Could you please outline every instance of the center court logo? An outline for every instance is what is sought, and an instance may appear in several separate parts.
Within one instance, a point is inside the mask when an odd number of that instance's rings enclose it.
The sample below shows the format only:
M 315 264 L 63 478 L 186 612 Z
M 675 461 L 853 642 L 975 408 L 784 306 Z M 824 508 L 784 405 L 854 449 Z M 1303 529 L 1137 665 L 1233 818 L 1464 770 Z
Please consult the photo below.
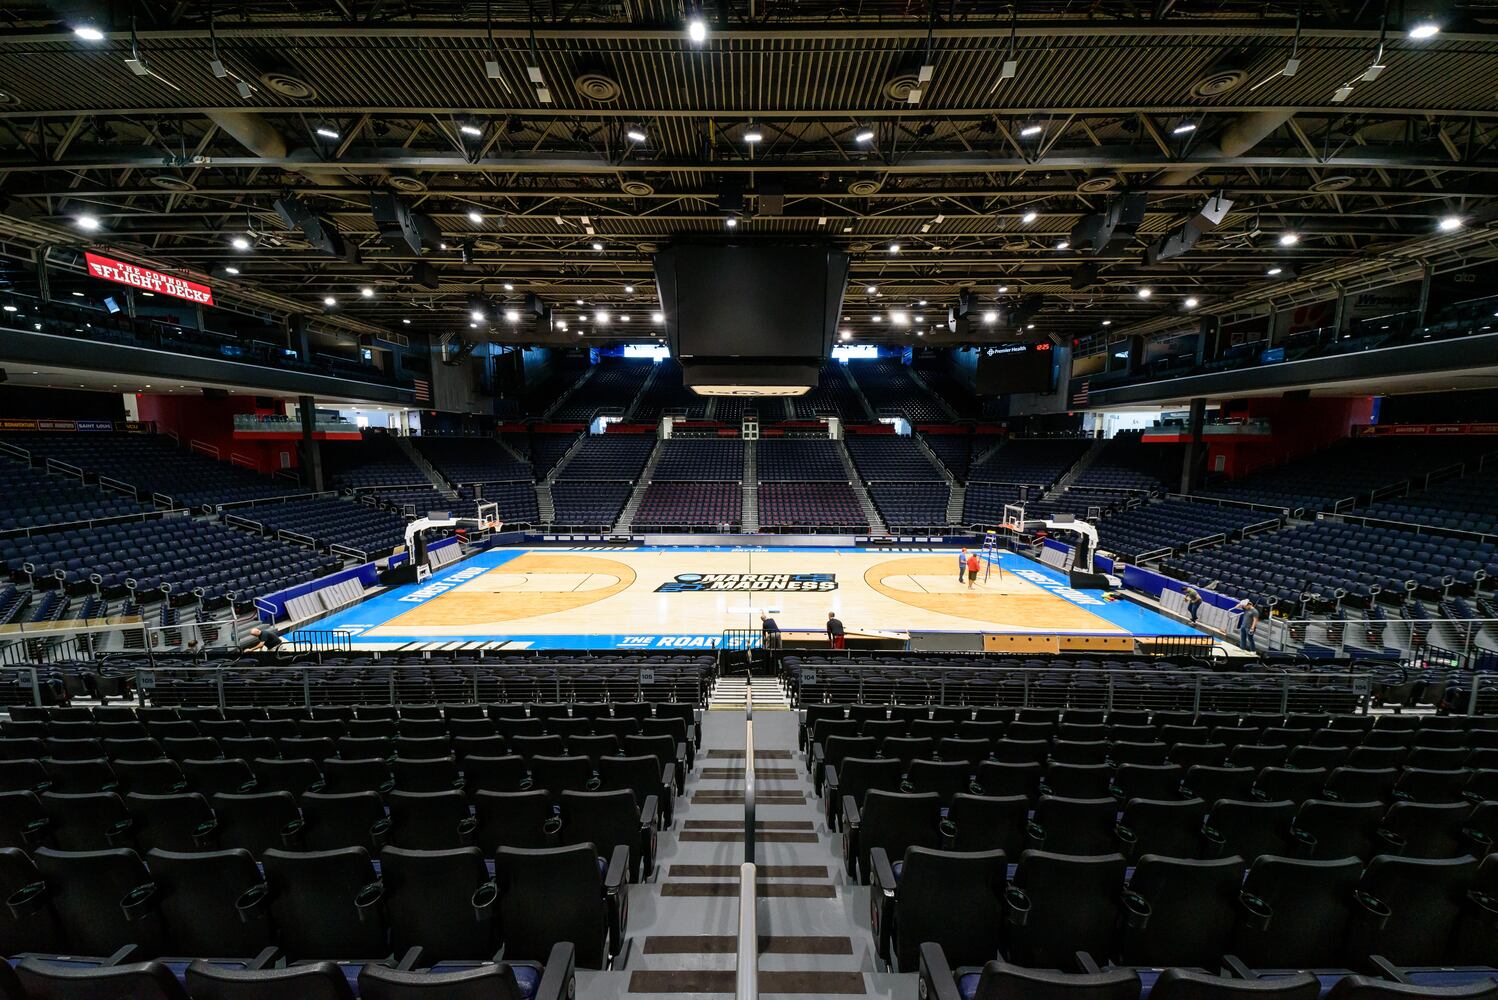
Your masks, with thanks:
M 763 592 L 826 592 L 838 589 L 835 574 L 824 573 L 768 574 L 703 574 L 687 573 L 676 575 L 675 579 L 659 586 L 655 593 L 734 592 L 758 591 Z

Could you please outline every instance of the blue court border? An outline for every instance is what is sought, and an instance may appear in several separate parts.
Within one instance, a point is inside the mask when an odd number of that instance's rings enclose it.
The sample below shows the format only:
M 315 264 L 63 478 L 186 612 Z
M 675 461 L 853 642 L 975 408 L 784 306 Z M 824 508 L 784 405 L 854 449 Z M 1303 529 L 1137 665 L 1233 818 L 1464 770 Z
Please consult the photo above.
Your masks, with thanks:
M 428 601 L 527 552 L 558 552 L 556 547 L 516 548 L 486 550 L 445 568 L 420 583 L 402 585 L 308 625 L 307 632 L 335 630 L 349 632 L 356 648 L 387 649 L 410 644 L 450 647 L 471 643 L 517 649 L 550 650 L 618 649 L 714 649 L 722 641 L 719 633 L 553 634 L 500 633 L 383 635 L 361 640 L 362 633 L 384 625 L 425 601 L 402 600 L 422 591 Z M 1064 573 L 1026 557 L 1008 551 L 996 554 L 1004 571 L 1021 573 L 1030 582 L 1136 636 L 1194 636 L 1203 634 L 1176 620 L 1125 599 L 1105 600 L 1101 590 L 1072 589 Z M 920 546 L 773 547 L 739 546 L 640 546 L 626 547 L 572 546 L 565 551 L 604 552 L 702 552 L 785 553 L 880 552 L 893 556 L 916 550 L 938 554 L 944 551 Z M 1110 635 L 1105 633 L 1057 629 L 1064 635 Z M 293 640 L 300 630 L 286 634 Z M 946 554 L 956 558 L 955 548 Z

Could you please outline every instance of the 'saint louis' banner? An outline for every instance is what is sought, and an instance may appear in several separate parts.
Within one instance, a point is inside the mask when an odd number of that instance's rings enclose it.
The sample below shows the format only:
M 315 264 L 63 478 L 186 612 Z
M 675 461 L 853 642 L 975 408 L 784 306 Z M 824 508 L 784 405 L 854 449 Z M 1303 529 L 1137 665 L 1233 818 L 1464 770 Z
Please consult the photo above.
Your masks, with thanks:
M 209 286 L 158 272 L 129 263 L 87 252 L 85 256 L 88 270 L 91 276 L 105 280 L 210 306 L 214 305 L 212 292 Z

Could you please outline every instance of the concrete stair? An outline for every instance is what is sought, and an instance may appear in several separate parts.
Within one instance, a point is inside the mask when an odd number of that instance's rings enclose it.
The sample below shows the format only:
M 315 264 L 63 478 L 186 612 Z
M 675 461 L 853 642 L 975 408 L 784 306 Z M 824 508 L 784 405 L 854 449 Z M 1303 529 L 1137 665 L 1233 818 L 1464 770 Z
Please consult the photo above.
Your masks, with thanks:
M 624 415 L 625 420 L 632 419 L 642 400 L 657 376 L 661 368 L 661 364 L 656 364 L 651 367 L 650 371 L 626 409 Z
M 534 483 L 534 489 L 537 501 L 539 519 L 544 524 L 551 524 L 555 522 L 555 505 L 549 482 L 543 481 Z
M 589 435 L 585 433 L 578 436 L 566 452 L 555 464 L 544 481 L 548 486 L 557 480 L 565 466 L 587 440 Z
M 757 533 L 760 528 L 757 505 L 757 441 L 748 440 L 743 442 L 744 456 L 742 488 L 742 530 L 747 533 Z
M 851 487 L 869 524 L 869 535 L 875 537 L 886 537 L 890 534 L 876 507 L 869 496 L 861 478 L 842 440 L 837 438 L 837 447 Z
M 960 419 L 959 414 L 948 402 L 928 385 L 922 375 L 911 365 L 907 365 L 904 369 L 913 382 L 926 392 L 942 409 L 948 417 L 954 420 Z
M 877 415 L 875 409 L 866 396 L 854 375 L 850 365 L 843 365 L 843 373 L 848 383 L 858 397 L 866 411 L 866 419 L 876 419 Z
M 458 496 L 457 492 L 447 481 L 413 445 L 409 438 L 397 435 L 392 438 L 407 457 L 422 473 L 436 490 L 451 500 L 456 500 Z
M 543 419 L 550 418 L 569 398 L 586 384 L 596 370 L 598 366 L 591 366 L 567 389 L 553 401 L 543 414 Z
M 1081 457 L 1056 483 L 1056 488 L 1063 488 L 1071 486 L 1096 460 L 1106 445 L 1106 441 L 1102 439 L 1096 439 Z
M 646 490 L 651 481 L 663 451 L 661 439 L 657 439 L 649 458 L 626 503 L 614 527 L 615 533 L 627 533 L 632 530 L 632 522 L 642 502 Z

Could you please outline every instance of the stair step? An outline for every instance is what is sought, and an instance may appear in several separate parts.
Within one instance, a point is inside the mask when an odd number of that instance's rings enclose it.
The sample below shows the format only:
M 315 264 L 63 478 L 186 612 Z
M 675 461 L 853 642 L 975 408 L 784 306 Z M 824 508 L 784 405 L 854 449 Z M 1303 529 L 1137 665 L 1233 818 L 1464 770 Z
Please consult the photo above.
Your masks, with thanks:
M 847 971 L 815 971 L 779 972 L 761 971 L 756 979 L 761 994 L 862 995 L 868 993 L 863 973 Z M 707 970 L 673 971 L 657 970 L 637 970 L 630 975 L 629 993 L 735 993 L 737 976 L 733 971 Z

